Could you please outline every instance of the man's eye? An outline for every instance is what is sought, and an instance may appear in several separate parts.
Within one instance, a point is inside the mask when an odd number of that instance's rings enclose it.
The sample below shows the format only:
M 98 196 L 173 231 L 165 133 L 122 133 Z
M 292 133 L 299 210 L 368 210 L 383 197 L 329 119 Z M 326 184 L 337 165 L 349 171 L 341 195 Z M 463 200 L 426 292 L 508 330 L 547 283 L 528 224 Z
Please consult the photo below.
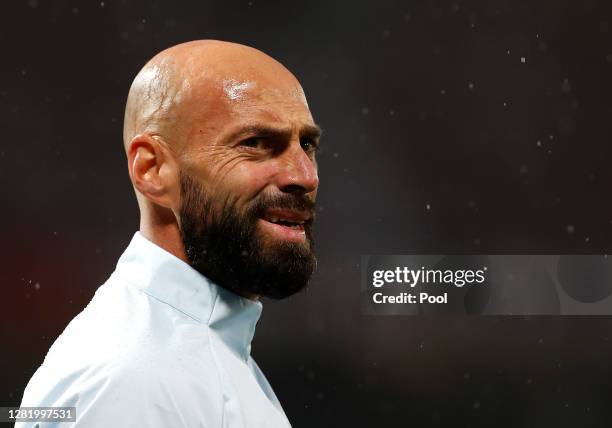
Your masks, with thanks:
M 248 147 L 253 148 L 258 148 L 264 145 L 264 141 L 262 138 L 258 138 L 252 137 L 254 138 L 249 138 L 244 140 L 240 142 L 240 146 Z
M 317 150 L 317 145 L 313 140 L 305 138 L 302 138 L 300 142 L 301 146 L 305 152 L 313 152 Z

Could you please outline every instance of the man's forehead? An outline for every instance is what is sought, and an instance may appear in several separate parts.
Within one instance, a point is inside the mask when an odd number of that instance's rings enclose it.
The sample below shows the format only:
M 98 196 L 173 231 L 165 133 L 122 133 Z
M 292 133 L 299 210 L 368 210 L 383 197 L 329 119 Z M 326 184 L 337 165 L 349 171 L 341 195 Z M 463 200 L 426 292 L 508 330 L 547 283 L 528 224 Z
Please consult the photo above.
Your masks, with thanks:
M 296 84 L 284 87 L 280 87 L 258 82 L 252 79 L 246 79 L 226 78 L 222 80 L 222 85 L 224 96 L 231 102 L 250 101 L 257 101 L 255 100 L 276 102 L 284 100 L 287 102 L 298 102 L 308 106 L 304 92 L 300 85 Z
M 314 124 L 311 113 L 309 109 L 302 91 L 290 90 L 282 90 L 275 88 L 263 88 L 259 90 L 256 88 L 249 88 L 242 93 L 239 98 L 229 100 L 229 116 L 237 120 L 233 122 L 255 122 L 266 123 L 278 128 L 290 128 L 301 127 L 310 124 Z M 235 92 L 229 94 L 235 97 Z
M 255 86 L 256 84 L 254 81 L 244 80 L 241 81 L 233 78 L 226 78 L 228 79 L 223 79 L 222 83 L 223 91 L 226 97 L 230 102 L 237 101 L 243 99 L 247 95 L 247 91 Z
M 262 120 L 269 120 L 284 121 L 294 119 L 313 121 L 311 116 L 304 92 L 298 82 L 287 82 L 280 84 L 261 79 L 252 79 L 239 76 L 218 77 L 213 82 L 207 81 L 200 91 L 195 91 L 192 108 L 201 109 L 203 113 L 208 115 L 212 114 L 217 118 L 246 116 L 261 116 Z
M 201 133 L 204 128 L 212 139 L 218 142 L 234 139 L 243 134 L 248 134 L 251 130 L 260 129 L 277 130 L 276 134 L 292 129 L 300 132 L 304 129 L 312 129 L 316 128 L 303 91 L 299 85 L 280 87 L 276 85 L 266 85 L 260 81 L 230 77 L 220 79 L 215 86 L 215 94 L 211 97 L 211 92 L 201 92 L 200 96 L 196 96 L 191 111 L 192 129 L 191 134 Z

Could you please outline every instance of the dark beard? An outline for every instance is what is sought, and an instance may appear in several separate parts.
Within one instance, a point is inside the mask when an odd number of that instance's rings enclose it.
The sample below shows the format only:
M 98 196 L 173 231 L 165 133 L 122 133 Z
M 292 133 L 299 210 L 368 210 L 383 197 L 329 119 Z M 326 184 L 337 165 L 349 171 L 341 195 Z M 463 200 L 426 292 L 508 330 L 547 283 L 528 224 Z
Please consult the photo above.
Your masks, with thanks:
M 186 253 L 192 267 L 215 283 L 241 296 L 249 297 L 256 295 L 279 299 L 292 295 L 305 288 L 316 266 L 316 259 L 313 252 L 312 221 L 314 217 L 314 203 L 305 196 L 298 196 L 291 194 L 282 194 L 272 197 L 260 196 L 241 213 L 236 206 L 236 199 L 229 196 L 213 198 L 205 193 L 200 185 L 188 175 L 180 172 L 181 193 L 180 230 Z M 257 223 L 265 211 L 271 208 L 292 209 L 311 212 L 311 220 L 304 225 L 306 244 L 288 242 L 272 243 L 266 248 L 257 233 Z

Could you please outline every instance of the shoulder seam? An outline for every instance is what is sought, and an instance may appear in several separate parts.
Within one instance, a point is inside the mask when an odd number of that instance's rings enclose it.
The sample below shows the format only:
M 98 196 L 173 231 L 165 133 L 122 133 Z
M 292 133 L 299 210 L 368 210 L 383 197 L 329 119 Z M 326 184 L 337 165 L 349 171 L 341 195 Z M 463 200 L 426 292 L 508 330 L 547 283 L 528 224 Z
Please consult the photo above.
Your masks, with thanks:
M 143 289 L 137 286 L 132 283 L 126 282 L 125 285 L 129 286 L 137 291 L 142 293 L 154 300 L 170 307 L 176 311 L 192 319 L 201 324 L 204 322 L 200 319 L 191 314 L 188 313 L 182 310 L 167 302 L 162 300 Z

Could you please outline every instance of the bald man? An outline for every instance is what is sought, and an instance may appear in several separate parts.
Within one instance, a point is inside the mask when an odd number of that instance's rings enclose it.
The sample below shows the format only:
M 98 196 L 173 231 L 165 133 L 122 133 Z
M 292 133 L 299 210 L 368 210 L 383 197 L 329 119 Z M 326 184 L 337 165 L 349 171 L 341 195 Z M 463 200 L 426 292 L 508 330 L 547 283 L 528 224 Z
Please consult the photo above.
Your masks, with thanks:
M 283 427 L 290 426 L 278 399 L 250 354 L 251 342 L 262 308 L 260 297 L 285 298 L 305 288 L 316 265 L 311 232 L 318 181 L 315 156 L 321 131 L 314 122 L 299 82 L 283 65 L 256 49 L 236 44 L 211 40 L 185 43 L 163 51 L 149 61 L 134 79 L 127 100 L 123 135 L 129 174 L 140 206 L 140 226 L 107 282 L 97 290 L 92 300 L 57 339 L 25 390 L 22 406 L 75 406 L 77 427 Z M 34 422 L 16 426 L 38 426 Z

